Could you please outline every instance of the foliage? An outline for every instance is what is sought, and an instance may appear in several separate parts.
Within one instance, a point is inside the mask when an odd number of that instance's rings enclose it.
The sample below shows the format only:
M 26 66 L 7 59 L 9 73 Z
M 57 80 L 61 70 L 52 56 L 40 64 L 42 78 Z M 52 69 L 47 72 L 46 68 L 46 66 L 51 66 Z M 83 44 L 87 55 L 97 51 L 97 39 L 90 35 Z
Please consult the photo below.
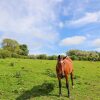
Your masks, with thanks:
M 44 59 L 51 60 L 55 60 L 57 59 L 57 55 L 51 55 L 49 56 L 45 54 L 33 55 L 28 55 L 29 52 L 28 47 L 26 44 L 19 44 L 16 40 L 10 39 L 4 39 L 2 42 L 2 49 L 0 49 L 0 58 L 4 58 L 9 57 L 17 58 L 30 59 L 42 59 L 46 60 Z M 83 60 L 88 61 L 86 60 L 93 61 L 100 61 L 100 52 L 93 51 L 89 51 L 75 50 L 69 50 L 67 53 L 68 57 L 69 55 L 71 59 L 74 60 Z
M 53 56 L 48 56 L 48 60 L 56 60 L 57 59 L 57 55 L 51 55 Z
M 11 57 L 11 52 L 7 50 L 0 49 L 0 58 L 4 58 Z
M 17 58 L 29 58 L 27 57 L 28 53 L 28 48 L 26 44 L 19 44 L 16 40 L 10 39 L 4 39 L 2 42 L 2 49 L 0 49 L 0 58 L 12 57 Z
M 41 55 L 37 55 L 36 58 L 39 59 L 47 59 L 47 55 L 45 54 L 39 54 Z
M 28 55 L 28 58 L 31 59 L 37 59 L 36 55 Z
M 29 51 L 28 52 L 28 48 L 26 44 L 23 44 L 19 46 L 21 50 L 20 56 L 21 55 L 27 56 Z
M 68 57 L 69 56 L 74 60 L 88 60 L 91 61 L 89 60 L 96 61 L 100 61 L 100 52 L 93 51 L 89 51 L 75 50 L 69 50 L 67 53 Z
M 51 60 L 56 60 L 57 59 L 57 55 L 53 55 L 49 56 L 45 54 L 42 54 L 38 55 L 28 55 L 28 58 L 31 59 L 43 59 L 46 60 L 44 59 Z
M 2 47 L 4 50 L 8 50 L 8 51 L 17 53 L 19 50 L 19 45 L 17 41 L 12 39 L 4 39 L 2 42 Z

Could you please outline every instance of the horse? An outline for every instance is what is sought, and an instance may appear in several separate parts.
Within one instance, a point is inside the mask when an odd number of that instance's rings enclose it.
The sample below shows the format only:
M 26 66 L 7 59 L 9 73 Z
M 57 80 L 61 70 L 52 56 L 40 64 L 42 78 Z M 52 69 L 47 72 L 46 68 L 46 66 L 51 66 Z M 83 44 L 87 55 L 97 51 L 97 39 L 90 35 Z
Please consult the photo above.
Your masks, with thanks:
M 66 87 L 68 91 L 68 96 L 70 99 L 70 95 L 69 84 L 68 77 L 70 73 L 71 78 L 72 86 L 74 89 L 73 77 L 74 79 L 73 70 L 73 66 L 72 61 L 68 56 L 64 57 L 62 57 L 59 55 L 57 60 L 56 71 L 57 76 L 59 83 L 59 96 L 61 96 L 62 95 L 61 90 L 61 85 L 62 87 L 61 80 L 63 78 L 67 79 L 66 80 Z

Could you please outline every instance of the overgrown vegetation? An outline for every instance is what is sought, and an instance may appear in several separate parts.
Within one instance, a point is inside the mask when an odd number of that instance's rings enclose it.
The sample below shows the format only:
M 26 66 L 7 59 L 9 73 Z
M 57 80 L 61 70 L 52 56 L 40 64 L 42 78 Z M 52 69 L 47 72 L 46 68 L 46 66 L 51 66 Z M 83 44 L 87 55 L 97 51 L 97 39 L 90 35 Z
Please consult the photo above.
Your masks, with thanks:
M 88 60 L 91 61 L 89 60 L 96 61 L 100 61 L 100 52 L 94 51 L 89 51 L 75 50 L 69 50 L 67 53 L 68 57 L 69 56 L 74 60 Z
M 48 56 L 45 54 L 42 54 L 38 55 L 29 55 L 28 58 L 31 59 L 42 59 L 47 60 L 45 59 L 50 60 L 56 60 L 57 59 L 57 55 L 54 55 Z

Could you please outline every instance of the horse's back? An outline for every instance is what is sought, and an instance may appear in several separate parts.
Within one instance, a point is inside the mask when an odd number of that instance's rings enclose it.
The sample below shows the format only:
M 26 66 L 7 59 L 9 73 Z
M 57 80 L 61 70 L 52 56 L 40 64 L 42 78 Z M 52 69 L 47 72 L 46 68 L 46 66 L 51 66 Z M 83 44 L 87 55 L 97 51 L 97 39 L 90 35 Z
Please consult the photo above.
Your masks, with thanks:
M 64 65 L 65 69 L 65 73 L 67 74 L 69 74 L 73 71 L 73 67 L 72 60 L 70 59 L 66 59 L 64 60 L 65 66 Z

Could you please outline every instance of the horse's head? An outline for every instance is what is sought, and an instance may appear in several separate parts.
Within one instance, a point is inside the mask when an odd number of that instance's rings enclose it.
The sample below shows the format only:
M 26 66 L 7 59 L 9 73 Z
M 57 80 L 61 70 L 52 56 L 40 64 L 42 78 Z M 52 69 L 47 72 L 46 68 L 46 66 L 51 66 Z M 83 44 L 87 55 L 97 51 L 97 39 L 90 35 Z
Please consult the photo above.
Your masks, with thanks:
M 63 61 L 63 57 L 60 55 L 59 54 L 57 61 L 58 59 L 58 64 L 61 65 L 62 65 Z
M 64 75 L 64 63 L 65 65 L 64 61 L 63 56 L 60 56 L 59 54 L 57 62 L 57 66 L 56 69 L 57 67 L 57 72 L 58 76 L 63 77 Z

